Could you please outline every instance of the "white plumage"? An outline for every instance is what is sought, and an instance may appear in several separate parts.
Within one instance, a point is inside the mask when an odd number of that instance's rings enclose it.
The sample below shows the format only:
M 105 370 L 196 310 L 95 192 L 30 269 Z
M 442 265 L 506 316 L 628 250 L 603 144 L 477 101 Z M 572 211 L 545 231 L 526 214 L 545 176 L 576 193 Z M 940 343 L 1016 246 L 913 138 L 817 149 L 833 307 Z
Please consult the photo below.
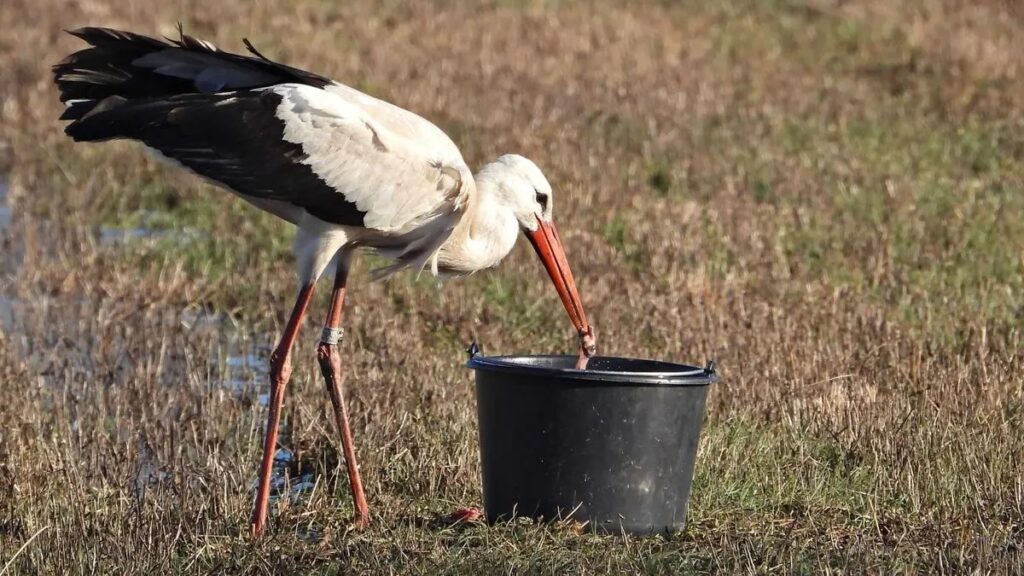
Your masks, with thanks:
M 368 246 L 399 262 L 377 275 L 385 275 L 406 266 L 419 267 L 438 253 L 438 249 L 454 228 L 474 190 L 472 174 L 453 141 L 430 122 L 412 113 L 337 83 L 320 88 L 297 84 L 278 85 L 267 89 L 282 97 L 275 114 L 284 124 L 283 140 L 301 146 L 305 157 L 302 161 L 327 185 L 364 213 L 362 226 L 333 225 L 308 212 L 297 222 L 301 231 L 296 245 L 301 280 L 315 279 L 338 250 L 346 246 Z M 436 258 L 432 267 L 437 272 Z

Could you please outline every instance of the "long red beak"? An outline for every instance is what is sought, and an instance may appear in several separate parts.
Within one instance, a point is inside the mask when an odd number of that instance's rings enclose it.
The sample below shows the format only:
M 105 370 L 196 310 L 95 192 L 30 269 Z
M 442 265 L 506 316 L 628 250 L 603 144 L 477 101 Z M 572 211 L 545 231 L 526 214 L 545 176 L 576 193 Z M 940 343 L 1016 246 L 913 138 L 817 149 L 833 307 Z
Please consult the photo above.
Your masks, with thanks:
M 562 244 L 555 226 L 539 218 L 537 230 L 525 232 L 546 269 L 573 324 L 579 334 L 581 346 L 579 368 L 585 367 L 586 359 L 596 354 L 596 344 L 592 328 L 589 324 Z

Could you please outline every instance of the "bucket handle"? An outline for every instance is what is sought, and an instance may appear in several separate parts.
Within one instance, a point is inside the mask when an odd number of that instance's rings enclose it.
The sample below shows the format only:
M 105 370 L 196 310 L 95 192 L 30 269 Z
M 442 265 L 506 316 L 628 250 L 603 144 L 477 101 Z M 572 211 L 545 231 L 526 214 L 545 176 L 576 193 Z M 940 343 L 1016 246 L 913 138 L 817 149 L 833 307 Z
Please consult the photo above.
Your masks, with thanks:
M 704 374 L 709 376 L 716 375 L 716 364 L 714 360 L 710 359 L 707 363 L 704 369 Z

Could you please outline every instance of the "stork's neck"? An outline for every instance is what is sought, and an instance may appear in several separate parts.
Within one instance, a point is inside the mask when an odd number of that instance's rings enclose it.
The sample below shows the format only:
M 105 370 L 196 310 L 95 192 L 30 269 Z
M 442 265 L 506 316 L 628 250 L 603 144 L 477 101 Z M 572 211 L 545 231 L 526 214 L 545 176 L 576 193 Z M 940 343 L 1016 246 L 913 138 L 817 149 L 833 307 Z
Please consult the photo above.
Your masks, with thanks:
M 475 179 L 475 193 L 471 194 L 467 211 L 440 250 L 438 260 L 439 269 L 450 274 L 467 274 L 497 265 L 513 248 L 519 232 L 519 225 L 512 210 L 502 201 L 497 192 L 498 182 L 481 172 Z

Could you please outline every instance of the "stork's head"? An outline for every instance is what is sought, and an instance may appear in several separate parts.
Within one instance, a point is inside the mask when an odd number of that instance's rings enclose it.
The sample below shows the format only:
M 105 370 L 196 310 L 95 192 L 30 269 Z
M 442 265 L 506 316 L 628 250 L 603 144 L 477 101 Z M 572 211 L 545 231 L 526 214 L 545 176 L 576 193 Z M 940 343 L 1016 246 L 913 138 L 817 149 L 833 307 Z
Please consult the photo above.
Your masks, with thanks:
M 525 231 L 537 230 L 538 220 L 551 221 L 552 215 L 552 187 L 536 164 L 524 157 L 512 154 L 502 156 L 484 168 L 494 176 L 497 194 L 504 204 L 511 208 L 521 228 Z
M 513 211 L 521 229 L 530 241 L 548 273 L 571 320 L 579 334 L 584 353 L 589 357 L 595 353 L 596 347 L 592 329 L 587 320 L 577 288 L 560 239 L 552 218 L 553 204 L 552 187 L 536 164 L 524 157 L 510 154 L 499 158 L 484 169 L 485 177 L 493 178 L 499 198 Z

